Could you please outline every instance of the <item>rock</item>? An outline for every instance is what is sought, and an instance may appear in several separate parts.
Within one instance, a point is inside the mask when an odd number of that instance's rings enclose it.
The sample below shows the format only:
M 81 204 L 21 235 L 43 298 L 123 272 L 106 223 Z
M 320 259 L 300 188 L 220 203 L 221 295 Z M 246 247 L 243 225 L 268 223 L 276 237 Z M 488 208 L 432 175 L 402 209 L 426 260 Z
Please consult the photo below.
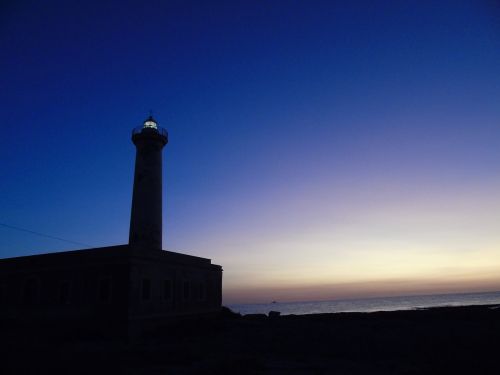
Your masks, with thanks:
M 268 317 L 264 314 L 248 314 L 244 315 L 244 318 L 249 319 L 261 319 L 266 318 Z

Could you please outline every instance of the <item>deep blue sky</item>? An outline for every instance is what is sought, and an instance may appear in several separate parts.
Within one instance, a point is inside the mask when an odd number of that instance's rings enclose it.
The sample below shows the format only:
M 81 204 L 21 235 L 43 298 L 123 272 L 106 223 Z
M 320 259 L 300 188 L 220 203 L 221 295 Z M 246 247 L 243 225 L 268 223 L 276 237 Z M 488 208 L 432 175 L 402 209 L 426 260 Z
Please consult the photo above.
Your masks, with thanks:
M 500 274 L 500 175 L 500 7 L 496 1 L 115 1 L 3 1 L 0 10 L 0 86 L 0 222 L 97 246 L 126 243 L 128 236 L 134 153 L 129 131 L 143 122 L 151 108 L 158 122 L 169 130 L 170 142 L 164 152 L 164 245 L 169 249 L 209 257 L 225 267 L 225 299 L 234 300 L 329 298 L 343 295 L 376 293 L 365 285 L 380 282 L 380 293 L 450 291 L 454 285 L 500 289 L 500 279 L 470 280 L 470 274 Z M 70 244 L 46 239 L 0 227 L 0 257 L 79 248 Z

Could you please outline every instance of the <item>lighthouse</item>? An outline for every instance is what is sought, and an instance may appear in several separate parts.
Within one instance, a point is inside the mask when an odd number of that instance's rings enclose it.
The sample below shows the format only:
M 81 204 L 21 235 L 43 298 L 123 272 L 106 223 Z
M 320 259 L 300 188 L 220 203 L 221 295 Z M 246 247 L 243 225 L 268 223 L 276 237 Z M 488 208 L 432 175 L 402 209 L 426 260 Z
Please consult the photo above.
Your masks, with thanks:
M 162 250 L 162 150 L 168 142 L 168 134 L 166 130 L 160 127 L 153 117 L 149 116 L 144 122 L 142 126 L 133 129 L 132 140 L 136 148 L 135 171 L 134 175 L 132 204 L 129 237 L 129 245 L 139 248 Z
M 213 315 L 220 311 L 222 300 L 222 266 L 212 263 L 210 259 L 176 252 L 162 248 L 162 150 L 168 142 L 168 133 L 150 116 L 138 127 L 132 130 L 132 141 L 136 148 L 136 154 L 129 238 L 128 244 L 0 259 L 0 322 L 8 321 L 12 336 L 22 333 L 28 337 L 52 334 L 66 338 L 85 332 L 121 337 L 131 337 L 142 332 L 154 331 L 159 327 L 165 327 L 178 317 L 198 315 Z M 35 327 L 39 327 L 41 331 L 37 333 Z

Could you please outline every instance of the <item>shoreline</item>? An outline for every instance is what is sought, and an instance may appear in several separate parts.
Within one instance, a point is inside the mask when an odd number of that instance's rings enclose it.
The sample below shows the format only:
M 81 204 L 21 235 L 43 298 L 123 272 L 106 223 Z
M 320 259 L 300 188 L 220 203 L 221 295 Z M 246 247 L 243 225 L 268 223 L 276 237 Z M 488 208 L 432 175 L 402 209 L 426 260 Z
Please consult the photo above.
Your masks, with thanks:
M 232 310 L 243 314 L 266 313 L 271 310 L 280 311 L 282 315 L 295 314 L 333 313 L 340 312 L 365 312 L 388 311 L 409 310 L 421 308 L 441 307 L 456 306 L 455 307 L 496 304 L 500 304 L 500 291 L 490 291 L 486 292 L 470 292 L 434 294 L 401 295 L 396 296 L 338 299 L 331 300 L 278 302 L 260 303 L 237 303 L 223 304 Z

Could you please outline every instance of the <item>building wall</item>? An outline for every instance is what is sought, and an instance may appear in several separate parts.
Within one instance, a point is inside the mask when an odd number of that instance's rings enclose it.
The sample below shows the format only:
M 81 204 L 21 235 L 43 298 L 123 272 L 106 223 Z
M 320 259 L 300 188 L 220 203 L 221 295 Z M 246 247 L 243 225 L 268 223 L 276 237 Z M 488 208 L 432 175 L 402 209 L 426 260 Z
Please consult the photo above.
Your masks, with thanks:
M 11 325 L 17 325 L 13 332 L 21 327 L 30 330 L 44 326 L 62 333 L 79 331 L 84 334 L 129 335 L 132 328 L 138 332 L 147 327 L 156 327 L 170 317 L 212 313 L 220 310 L 222 298 L 221 292 L 222 268 L 213 264 L 207 259 L 159 250 L 146 251 L 124 245 L 106 248 L 5 259 L 0 259 L 0 331 Z
M 212 265 L 208 267 L 178 264 L 167 262 L 152 262 L 138 259 L 131 262 L 130 275 L 130 292 L 129 299 L 130 309 L 129 313 L 131 318 L 142 318 L 188 314 L 208 313 L 221 310 L 221 284 L 222 272 L 220 268 Z
M 0 316 L 7 317 L 37 316 L 42 317 L 88 316 L 147 317 L 211 312 L 220 310 L 222 297 L 221 292 L 222 270 L 220 266 L 214 265 L 208 259 L 164 251 L 148 251 L 133 249 L 125 245 L 106 248 L 49 254 L 0 260 Z
M 113 316 L 117 317 L 126 315 L 128 294 L 125 287 L 128 279 L 128 264 L 118 264 L 80 265 L 76 262 L 65 266 L 45 267 L 30 266 L 18 267 L 14 266 L 7 270 L 3 267 L 0 271 L 0 316 L 4 317 L 27 318 L 33 317 L 50 318 Z

